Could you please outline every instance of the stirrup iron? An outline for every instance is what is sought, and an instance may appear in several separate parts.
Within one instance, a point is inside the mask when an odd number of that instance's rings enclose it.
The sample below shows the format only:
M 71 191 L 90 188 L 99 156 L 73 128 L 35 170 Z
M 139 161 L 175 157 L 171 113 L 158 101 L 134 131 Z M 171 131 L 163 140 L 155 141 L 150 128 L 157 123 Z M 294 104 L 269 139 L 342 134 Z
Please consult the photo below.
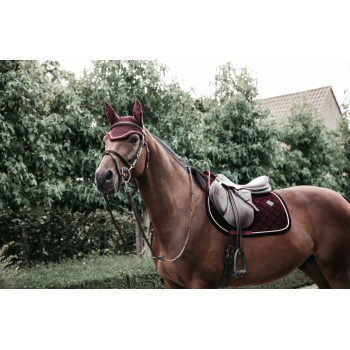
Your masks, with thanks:
M 246 269 L 246 263 L 244 254 L 242 250 L 237 249 L 235 253 L 234 260 L 234 269 L 233 273 L 236 278 L 241 278 L 245 276 L 248 272 Z M 239 255 L 242 255 L 243 263 L 243 270 L 236 270 L 236 262 Z

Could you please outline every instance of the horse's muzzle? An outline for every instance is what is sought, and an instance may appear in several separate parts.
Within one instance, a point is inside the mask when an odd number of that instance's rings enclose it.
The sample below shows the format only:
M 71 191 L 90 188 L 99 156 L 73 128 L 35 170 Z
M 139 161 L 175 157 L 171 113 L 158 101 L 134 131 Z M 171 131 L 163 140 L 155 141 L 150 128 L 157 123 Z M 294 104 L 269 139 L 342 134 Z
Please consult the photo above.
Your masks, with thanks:
M 119 182 L 118 175 L 114 174 L 111 170 L 106 169 L 106 170 L 102 169 L 101 170 L 97 170 L 95 174 L 95 183 L 97 187 L 98 191 L 104 194 L 114 194 L 118 189 L 118 184 Z

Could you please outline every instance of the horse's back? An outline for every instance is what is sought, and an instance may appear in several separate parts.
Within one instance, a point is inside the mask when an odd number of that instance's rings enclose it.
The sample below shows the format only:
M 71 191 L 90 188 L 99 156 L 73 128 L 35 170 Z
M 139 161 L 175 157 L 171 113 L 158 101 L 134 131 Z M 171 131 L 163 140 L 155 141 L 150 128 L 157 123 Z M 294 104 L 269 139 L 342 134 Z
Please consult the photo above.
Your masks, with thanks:
M 277 193 L 283 198 L 291 215 L 292 221 L 305 223 L 308 226 L 312 225 L 318 227 L 322 225 L 327 227 L 334 224 L 338 225 L 340 219 L 343 223 L 348 223 L 350 228 L 350 205 L 340 194 L 332 190 L 324 188 L 312 186 L 298 186 L 274 191 Z M 296 216 L 294 221 L 292 216 Z

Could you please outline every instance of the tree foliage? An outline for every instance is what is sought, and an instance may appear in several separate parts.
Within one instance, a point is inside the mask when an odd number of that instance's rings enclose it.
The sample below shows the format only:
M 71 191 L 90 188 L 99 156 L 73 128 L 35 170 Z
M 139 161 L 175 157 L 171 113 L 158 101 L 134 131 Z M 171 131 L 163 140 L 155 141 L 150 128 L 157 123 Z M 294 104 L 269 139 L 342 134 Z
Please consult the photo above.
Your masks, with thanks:
M 290 107 L 286 112 L 281 122 L 280 129 L 280 139 L 285 146 L 283 147 L 284 151 L 283 162 L 281 165 L 281 171 L 285 180 L 284 186 L 305 185 L 311 185 L 329 188 L 342 193 L 346 185 L 346 176 L 345 170 L 348 166 L 348 160 L 346 159 L 344 146 L 341 137 L 326 127 L 322 117 L 313 104 L 307 101 L 305 97 L 298 103 L 293 102 Z
M 342 113 L 341 117 L 338 121 L 337 126 L 336 133 L 341 137 L 342 143 L 344 146 L 344 151 L 347 162 L 346 161 L 347 165 L 345 169 L 345 173 L 347 174 L 346 179 L 346 183 L 344 191 L 349 198 L 350 196 L 350 97 L 349 90 L 344 90 L 344 100 L 341 105 Z
M 88 211 L 103 207 L 102 197 L 93 184 L 95 170 L 100 162 L 103 149 L 101 143 L 102 137 L 109 129 L 104 110 L 104 101 L 108 101 L 120 116 L 131 114 L 137 96 L 142 102 L 146 127 L 153 133 L 165 140 L 174 150 L 182 155 L 189 164 L 199 166 L 205 165 L 203 144 L 200 139 L 200 112 L 196 109 L 189 93 L 182 90 L 174 80 L 169 85 L 164 82 L 165 67 L 155 61 L 94 61 L 94 67 L 89 71 L 85 71 L 82 78 L 78 79 L 72 74 L 60 70 L 57 63 L 48 61 L 41 64 L 36 61 L 1 61 L 0 72 L 0 85 L 1 151 L 3 156 L 0 166 L 0 209 L 5 210 L 9 208 L 16 210 L 24 205 L 31 207 L 42 207 L 46 205 L 64 206 L 73 210 Z M 115 206 L 127 203 L 125 193 L 119 192 L 111 202 Z M 134 197 L 138 206 L 142 208 L 140 195 L 135 192 Z
M 268 112 L 262 110 L 256 98 L 258 93 L 256 80 L 252 78 L 247 68 L 243 68 L 239 71 L 233 68 L 231 64 L 221 66 L 215 78 L 215 92 L 211 99 L 203 102 L 209 110 L 205 115 L 205 133 L 207 156 L 212 165 L 211 172 L 224 174 L 236 183 L 246 183 L 258 176 L 268 174 L 278 154 L 279 146 L 277 142 L 277 130 L 274 121 L 268 119 Z
M 91 148 L 96 150 L 97 136 L 103 131 L 98 127 L 91 127 L 92 117 L 81 109 L 79 96 L 70 84 L 66 85 L 66 80 L 75 81 L 74 76 L 63 71 L 59 71 L 56 63 L 52 62 L 41 63 L 34 61 L 1 61 L 0 66 L 0 144 L 2 156 L 0 166 L 0 209 L 5 210 L 9 208 L 16 210 L 25 205 L 29 207 L 41 207 L 52 204 L 71 207 L 78 206 L 85 208 L 81 203 L 89 203 L 89 195 L 93 192 L 91 170 L 86 170 L 84 165 L 87 160 L 91 162 L 89 155 Z M 76 178 L 83 178 L 85 182 L 92 186 L 85 186 Z M 102 201 L 95 201 L 94 206 Z M 84 194 L 84 201 L 80 196 Z

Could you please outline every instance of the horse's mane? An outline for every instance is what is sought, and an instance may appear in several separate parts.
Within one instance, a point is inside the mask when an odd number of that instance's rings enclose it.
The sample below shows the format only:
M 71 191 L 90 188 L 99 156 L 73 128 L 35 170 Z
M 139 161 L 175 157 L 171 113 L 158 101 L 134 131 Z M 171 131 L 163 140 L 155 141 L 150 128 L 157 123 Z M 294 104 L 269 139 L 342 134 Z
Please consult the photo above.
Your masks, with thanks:
M 202 191 L 205 191 L 208 179 L 208 177 L 201 171 L 195 167 L 191 166 L 190 166 L 192 174 L 193 174 L 195 182 L 199 186 Z M 178 156 L 167 144 L 156 136 L 152 134 L 151 134 L 154 139 L 178 162 L 180 166 L 187 170 L 186 165 L 182 157 Z
M 350 199 L 344 195 L 341 196 L 350 204 Z

